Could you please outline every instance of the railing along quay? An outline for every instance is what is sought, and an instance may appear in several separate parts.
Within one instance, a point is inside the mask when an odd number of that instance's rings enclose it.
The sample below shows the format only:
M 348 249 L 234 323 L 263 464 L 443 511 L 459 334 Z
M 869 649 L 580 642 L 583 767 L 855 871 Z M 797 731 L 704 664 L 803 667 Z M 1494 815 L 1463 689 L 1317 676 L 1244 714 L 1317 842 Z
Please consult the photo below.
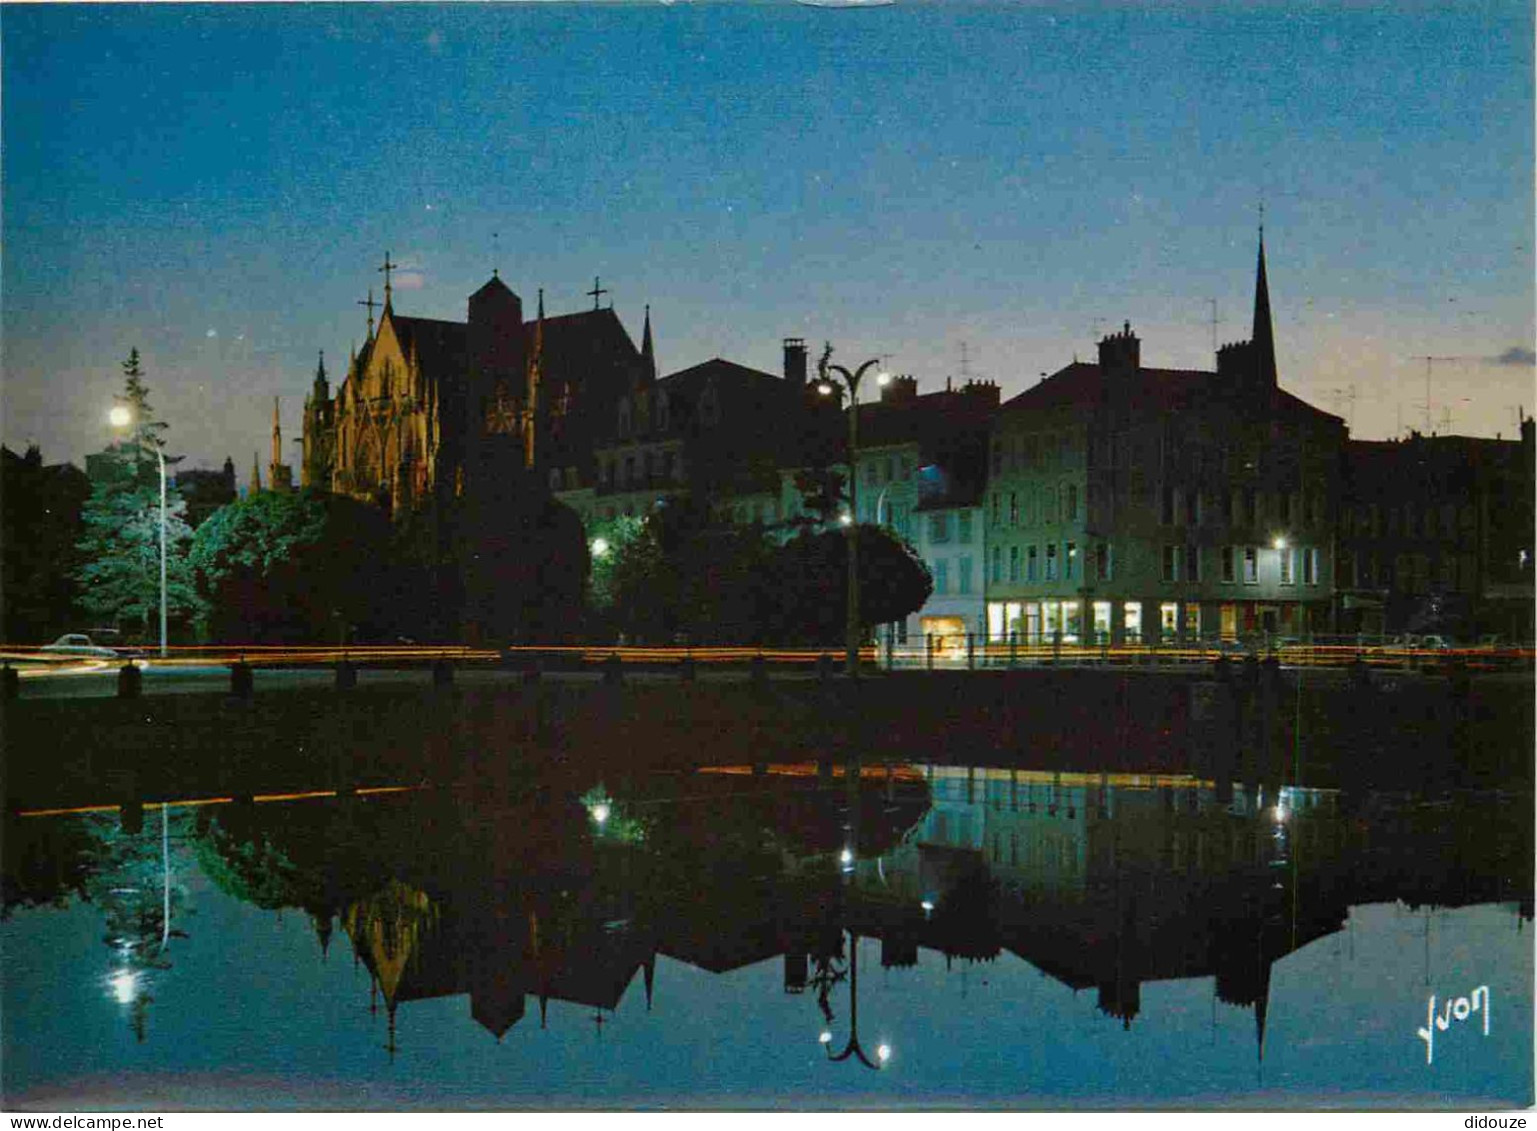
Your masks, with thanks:
M 498 648 L 422 644 L 323 646 L 210 644 L 173 648 L 169 657 L 139 655 L 127 650 L 115 657 L 62 655 L 39 648 L 0 647 L 0 670 L 5 698 L 20 697 L 22 681 L 51 676 L 118 675 L 118 695 L 133 698 L 142 692 L 145 668 L 158 675 L 206 673 L 209 668 L 228 668 L 231 694 L 245 698 L 254 693 L 257 671 L 333 670 L 338 691 L 356 686 L 359 672 L 428 671 L 435 686 L 452 686 L 456 671 L 521 672 L 525 679 L 538 679 L 545 673 L 598 673 L 607 682 L 621 682 L 626 672 L 664 673 L 692 681 L 699 669 L 725 671 L 744 668 L 749 678 L 764 679 L 770 671 L 832 678 L 840 648 L 665 645 L 521 645 Z M 860 660 L 869 671 L 917 672 L 1109 667 L 1193 669 L 1219 661 L 1270 660 L 1289 668 L 1365 668 L 1414 672 L 1531 672 L 1537 653 L 1530 647 L 1500 646 L 1468 648 L 1434 647 L 1362 638 L 1169 640 L 1138 642 L 1021 639 L 955 634 L 930 636 L 917 643 L 866 645 Z

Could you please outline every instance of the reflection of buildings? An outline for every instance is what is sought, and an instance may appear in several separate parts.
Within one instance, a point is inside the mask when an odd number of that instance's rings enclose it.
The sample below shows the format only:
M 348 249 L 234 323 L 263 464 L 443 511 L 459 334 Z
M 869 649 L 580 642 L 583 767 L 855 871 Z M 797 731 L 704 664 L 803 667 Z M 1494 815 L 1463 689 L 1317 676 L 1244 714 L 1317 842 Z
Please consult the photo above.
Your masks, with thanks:
M 846 961 L 845 932 L 879 940 L 882 966 L 898 970 L 922 962 L 924 950 L 965 961 L 988 961 L 1008 950 L 1064 985 L 1094 992 L 1098 1008 L 1128 1027 L 1139 1014 L 1146 982 L 1212 977 L 1215 999 L 1253 1010 L 1261 1047 L 1275 962 L 1343 926 L 1353 904 L 1393 901 L 1450 906 L 1512 900 L 1531 918 L 1531 828 L 1491 815 L 1414 808 L 1364 816 L 1345 812 L 1339 796 L 1299 790 L 1219 806 L 1209 789 L 1192 781 L 929 768 L 921 775 L 867 776 L 852 821 L 844 781 L 819 790 L 814 767 L 779 777 L 697 775 L 669 792 L 615 797 L 610 827 L 625 813 L 632 833 L 608 838 L 581 814 L 512 809 L 481 815 L 448 807 L 428 820 L 428 799 L 374 807 L 376 850 L 367 869 L 325 858 L 331 877 L 368 874 L 387 878 L 333 885 L 332 911 L 316 915 L 317 925 L 338 918 L 390 1011 L 392 1048 L 397 1008 L 411 1001 L 467 994 L 470 1017 L 500 1039 L 538 1001 L 542 1024 L 551 998 L 605 1014 L 616 1009 L 640 977 L 649 1009 L 657 955 L 720 973 L 783 957 L 786 992 L 814 990 L 820 973 Z M 857 830 L 857 860 L 845 870 L 838 858 Z M 336 828 L 308 831 L 314 846 L 336 842 Z

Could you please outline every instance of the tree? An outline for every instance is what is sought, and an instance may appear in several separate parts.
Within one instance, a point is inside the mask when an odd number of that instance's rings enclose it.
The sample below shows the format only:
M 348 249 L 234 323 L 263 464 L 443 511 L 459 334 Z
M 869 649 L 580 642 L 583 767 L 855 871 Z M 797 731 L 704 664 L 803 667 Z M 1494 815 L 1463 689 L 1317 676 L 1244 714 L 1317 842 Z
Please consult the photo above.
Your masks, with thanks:
M 80 607 L 93 617 L 141 625 L 146 632 L 158 617 L 161 597 L 160 576 L 161 513 L 159 467 L 154 451 L 164 448 L 165 423 L 154 420 L 136 348 L 123 363 L 125 391 L 118 400 L 130 412 L 130 436 L 87 462 L 93 491 L 82 512 L 83 531 L 76 545 L 83 562 L 74 574 L 82 590 Z M 192 534 L 185 520 L 185 505 L 173 482 L 166 483 L 166 599 L 170 618 L 183 620 L 196 614 L 200 607 L 185 555 Z
M 842 640 L 847 600 L 847 538 L 841 529 L 801 535 L 777 548 L 767 566 L 766 581 L 772 592 L 771 605 L 777 612 L 769 633 L 782 641 L 819 644 Z M 860 524 L 858 558 L 861 625 L 866 627 L 898 620 L 922 607 L 932 591 L 932 581 L 927 568 L 905 543 L 883 527 Z
M 400 629 L 396 597 L 406 580 L 394 557 L 390 521 L 365 503 L 309 488 L 296 492 L 261 492 L 218 509 L 194 534 L 189 559 L 206 611 L 206 629 L 214 638 L 259 641 L 315 641 L 333 639 L 354 627 L 362 637 L 386 638 Z
M 81 512 L 92 490 L 86 475 L 71 464 L 45 465 L 38 447 L 32 445 L 22 457 L 0 447 L 0 587 L 4 610 L 3 639 L 14 642 L 45 641 L 79 626 L 72 623 L 79 594 L 74 576 L 82 563 L 75 545 L 81 536 Z

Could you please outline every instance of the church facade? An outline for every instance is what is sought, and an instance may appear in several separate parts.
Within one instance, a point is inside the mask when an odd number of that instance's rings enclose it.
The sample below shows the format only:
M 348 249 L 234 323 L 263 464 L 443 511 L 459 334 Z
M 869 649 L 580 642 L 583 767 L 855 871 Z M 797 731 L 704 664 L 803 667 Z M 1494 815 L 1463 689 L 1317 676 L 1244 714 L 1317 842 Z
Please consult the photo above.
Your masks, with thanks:
M 522 301 L 496 274 L 470 297 L 464 323 L 403 315 L 394 311 L 387 256 L 385 298 L 376 326 L 370 294 L 367 338 L 349 359 L 345 375 L 333 396 L 322 356 L 305 407 L 301 483 L 369 502 L 398 517 L 486 490 L 504 491 L 509 482 L 534 473 L 551 486 L 591 482 L 593 438 L 619 399 L 655 379 L 648 317 L 644 348 L 638 350 L 611 307 L 546 318 L 541 291 L 536 318 L 525 320 Z

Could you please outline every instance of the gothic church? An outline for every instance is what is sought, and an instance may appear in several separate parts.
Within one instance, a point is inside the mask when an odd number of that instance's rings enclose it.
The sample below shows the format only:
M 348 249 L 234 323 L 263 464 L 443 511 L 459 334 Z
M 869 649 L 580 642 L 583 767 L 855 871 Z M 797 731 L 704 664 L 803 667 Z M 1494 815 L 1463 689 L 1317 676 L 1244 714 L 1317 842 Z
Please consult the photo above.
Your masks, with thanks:
M 355 351 L 334 397 L 330 392 L 322 356 L 304 411 L 302 483 L 372 503 L 397 516 L 481 494 L 502 496 L 511 484 L 533 478 L 549 489 L 590 483 L 593 443 L 619 399 L 656 380 L 649 311 L 639 351 L 611 308 L 597 307 L 603 291 L 595 282 L 593 310 L 546 318 L 541 290 L 536 318 L 525 322 L 522 301 L 496 274 L 469 298 L 466 323 L 411 317 L 394 312 L 390 272 L 397 267 L 385 256 L 384 306 L 375 327 L 372 294 L 367 301 L 369 333 L 361 350 Z

